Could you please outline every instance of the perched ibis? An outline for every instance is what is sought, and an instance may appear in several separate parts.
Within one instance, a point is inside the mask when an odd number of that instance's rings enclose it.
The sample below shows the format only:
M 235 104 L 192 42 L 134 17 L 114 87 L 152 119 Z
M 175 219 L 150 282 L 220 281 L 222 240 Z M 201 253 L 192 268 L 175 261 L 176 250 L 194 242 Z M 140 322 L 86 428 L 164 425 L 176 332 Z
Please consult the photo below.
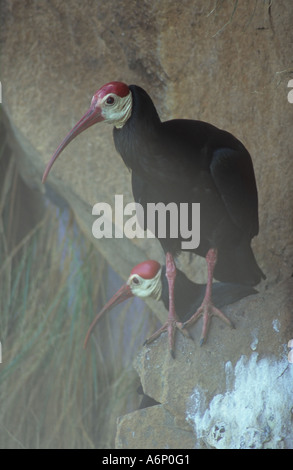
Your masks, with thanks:
M 225 317 L 214 305 L 211 298 L 213 278 L 223 282 L 239 283 L 254 286 L 265 276 L 256 261 L 251 246 L 251 240 L 259 232 L 258 213 L 258 198 L 255 176 L 251 156 L 242 143 L 230 133 L 205 122 L 186 119 L 175 119 L 162 122 L 150 97 L 141 87 L 118 82 L 110 82 L 100 88 L 93 96 L 90 107 L 86 113 L 67 135 L 50 160 L 43 176 L 44 183 L 54 162 L 67 145 L 79 134 L 94 124 L 103 121 L 110 123 L 114 126 L 113 134 L 115 146 L 127 166 L 132 172 L 132 187 L 134 200 L 146 210 L 149 203 L 177 204 L 179 221 L 181 203 L 187 203 L 192 214 L 192 203 L 200 203 L 200 244 L 189 251 L 206 258 L 208 273 L 206 291 L 202 304 L 194 314 L 195 319 L 202 314 L 206 326 L 211 315 Z M 169 347 L 173 350 L 175 329 L 182 326 L 177 317 L 174 300 L 174 285 L 176 274 L 174 258 L 182 249 L 183 238 L 181 234 L 173 238 L 169 228 L 163 238 L 156 233 L 166 255 L 166 274 L 169 285 L 169 314 L 165 329 L 169 330 Z M 204 342 L 207 332 L 205 325 L 201 336 Z M 191 317 L 185 328 L 194 321 Z M 143 220 L 144 229 L 148 228 Z
M 94 319 L 88 330 L 84 345 L 86 347 L 91 334 L 99 319 L 106 313 L 122 302 L 134 296 L 144 299 L 151 297 L 158 301 L 162 301 L 166 309 L 169 310 L 169 287 L 166 275 L 166 266 L 161 266 L 156 260 L 148 260 L 139 264 L 133 268 L 127 281 L 113 296 L 100 311 Z M 183 326 L 193 316 L 192 324 L 196 319 L 194 313 L 201 305 L 205 295 L 206 288 L 206 284 L 198 284 L 190 280 L 181 270 L 177 269 L 176 280 L 175 278 L 174 289 L 175 307 L 179 322 L 181 332 L 187 336 L 189 335 Z M 220 307 L 228 305 L 257 292 L 252 286 L 232 283 L 215 282 L 213 286 L 213 301 Z M 144 343 L 149 344 L 159 336 L 168 326 L 168 321 L 160 328 L 149 338 Z M 222 319 L 232 327 L 232 322 L 224 315 Z M 171 352 L 174 357 L 173 348 Z

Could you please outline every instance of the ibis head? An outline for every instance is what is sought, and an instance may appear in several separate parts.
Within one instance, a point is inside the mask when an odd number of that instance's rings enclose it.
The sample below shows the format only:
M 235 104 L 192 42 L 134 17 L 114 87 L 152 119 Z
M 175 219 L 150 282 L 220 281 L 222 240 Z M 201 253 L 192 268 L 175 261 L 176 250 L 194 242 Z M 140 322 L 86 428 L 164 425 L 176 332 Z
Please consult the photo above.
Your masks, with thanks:
M 109 123 L 118 128 L 122 127 L 131 115 L 132 107 L 132 95 L 128 86 L 124 83 L 115 81 L 106 84 L 103 86 L 93 95 L 90 107 L 80 120 L 77 123 L 69 132 L 53 154 L 47 166 L 43 176 L 42 181 L 44 183 L 55 161 L 68 144 L 78 135 L 96 123 L 104 121 Z
M 126 283 L 118 290 L 97 315 L 90 326 L 84 344 L 85 348 L 93 329 L 102 315 L 111 310 L 117 305 L 134 296 L 142 298 L 152 297 L 158 300 L 161 296 L 162 285 L 161 276 L 161 264 L 154 260 L 148 260 L 139 264 L 132 269 L 129 277 Z

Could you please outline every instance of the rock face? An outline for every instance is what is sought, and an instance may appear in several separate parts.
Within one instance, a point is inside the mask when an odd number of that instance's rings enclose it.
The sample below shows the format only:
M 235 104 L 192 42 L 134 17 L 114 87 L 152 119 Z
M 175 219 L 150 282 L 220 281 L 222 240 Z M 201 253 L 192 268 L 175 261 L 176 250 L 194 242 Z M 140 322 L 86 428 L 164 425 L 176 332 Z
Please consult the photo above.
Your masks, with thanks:
M 139 84 L 152 96 L 162 119 L 186 117 L 208 121 L 235 134 L 252 154 L 259 192 L 260 233 L 253 243 L 256 258 L 268 278 L 260 287 L 260 296 L 251 297 L 227 308 L 227 314 L 236 320 L 236 331 L 231 331 L 214 319 L 207 344 L 201 348 L 178 335 L 176 361 L 169 358 L 165 335 L 139 354 L 135 366 L 141 378 L 144 391 L 162 404 L 122 417 L 118 424 L 117 447 L 253 447 L 293 447 L 289 426 L 291 401 L 288 392 L 292 371 L 286 360 L 286 344 L 293 334 L 290 301 L 293 245 L 292 240 L 292 130 L 293 104 L 288 101 L 288 83 L 292 76 L 292 35 L 293 10 L 291 2 L 219 2 L 199 0 L 184 2 L 124 0 L 122 8 L 121 2 L 36 2 L 3 0 L 1 9 L 1 79 L 4 111 L 11 130 L 22 176 L 31 187 L 66 200 L 71 207 L 81 228 L 118 274 L 126 278 L 134 264 L 152 257 L 163 262 L 163 255 L 157 240 L 94 239 L 91 230 L 93 222 L 92 207 L 99 200 L 113 205 L 114 194 L 123 194 L 125 203 L 132 201 L 129 173 L 114 148 L 110 126 L 101 124 L 90 129 L 71 144 L 54 166 L 45 187 L 40 182 L 45 165 L 60 141 L 88 107 L 92 94 L 105 82 L 116 80 Z M 177 260 L 181 268 L 194 280 L 205 279 L 204 260 L 183 255 Z M 285 404 L 281 411 L 276 399 L 276 386 L 280 382 Z M 167 313 L 156 303 L 151 306 L 162 322 Z M 228 403 L 232 403 L 237 422 L 227 415 Z M 256 394 L 260 393 L 266 406 L 253 399 L 254 385 Z M 168 430 L 168 437 L 160 432 L 162 421 Z M 244 381 L 246 377 L 249 390 L 245 393 Z M 193 336 L 198 337 L 196 325 Z M 250 379 L 257 376 L 256 384 Z
M 150 346 L 143 349 L 136 359 L 134 365 L 141 379 L 144 392 L 161 404 L 126 415 L 119 419 L 116 440 L 116 448 L 217 448 L 221 449 L 278 448 L 293 448 L 292 417 L 293 402 L 292 389 L 293 369 L 287 358 L 288 351 L 285 345 L 289 332 L 292 333 L 292 314 L 289 306 L 292 295 L 293 279 L 279 284 L 268 292 L 251 296 L 223 309 L 232 320 L 237 329 L 230 330 L 216 319 L 212 320 L 210 333 L 207 343 L 200 348 L 199 343 L 201 324 L 195 325 L 192 330 L 194 342 L 178 334 L 176 340 L 176 360 L 172 359 L 167 348 L 167 340 L 164 334 Z

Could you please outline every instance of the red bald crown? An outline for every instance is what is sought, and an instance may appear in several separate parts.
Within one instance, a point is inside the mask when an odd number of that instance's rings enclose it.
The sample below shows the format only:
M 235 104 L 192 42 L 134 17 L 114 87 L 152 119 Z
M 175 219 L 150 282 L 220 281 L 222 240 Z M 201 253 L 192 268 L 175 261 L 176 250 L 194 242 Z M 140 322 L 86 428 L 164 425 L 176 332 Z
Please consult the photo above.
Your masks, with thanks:
M 133 268 L 130 275 L 136 274 L 143 278 L 144 279 L 151 279 L 155 277 L 161 267 L 161 266 L 157 261 L 153 260 L 148 260 L 139 264 Z
M 128 95 L 130 91 L 128 86 L 124 83 L 115 81 L 108 83 L 104 85 L 96 92 L 94 96 L 97 97 L 102 98 L 110 93 L 113 93 L 122 98 Z

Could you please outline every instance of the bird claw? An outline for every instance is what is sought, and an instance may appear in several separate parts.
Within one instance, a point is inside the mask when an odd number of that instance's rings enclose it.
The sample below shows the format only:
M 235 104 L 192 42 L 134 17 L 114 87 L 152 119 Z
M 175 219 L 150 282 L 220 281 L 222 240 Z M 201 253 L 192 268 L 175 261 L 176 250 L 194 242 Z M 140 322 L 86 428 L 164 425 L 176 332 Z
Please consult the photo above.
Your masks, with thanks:
M 175 333 L 177 328 L 185 337 L 186 337 L 193 340 L 192 336 L 190 334 L 185 328 L 183 323 L 173 320 L 169 321 L 168 321 L 152 335 L 142 344 L 145 345 L 149 344 L 159 337 L 162 333 L 166 331 L 168 332 L 169 346 L 170 352 L 172 357 L 175 358 L 174 348 L 175 338 Z
M 202 346 L 205 341 L 207 337 L 210 321 L 212 316 L 216 316 L 226 323 L 226 324 L 232 328 L 236 328 L 235 327 L 231 320 L 222 312 L 217 308 L 210 302 L 203 302 L 202 304 L 195 313 L 190 319 L 183 323 L 183 328 L 188 328 L 194 324 L 198 320 L 200 316 L 203 316 L 203 324 L 200 341 L 200 346 Z
M 200 346 L 203 345 L 207 337 L 210 321 L 212 316 L 216 316 L 219 318 L 232 328 L 236 328 L 235 327 L 231 320 L 220 310 L 213 305 L 210 301 L 207 301 L 202 303 L 202 304 L 195 313 L 190 319 L 184 322 L 180 322 L 175 320 L 169 320 L 160 328 L 143 343 L 144 346 L 151 343 L 160 336 L 163 332 L 167 331 L 168 333 L 169 348 L 172 357 L 175 358 L 174 348 L 175 340 L 175 334 L 177 329 L 186 337 L 192 340 L 194 340 L 187 329 L 194 324 L 198 320 L 200 316 L 203 316 L 203 324 L 201 336 L 200 341 Z

